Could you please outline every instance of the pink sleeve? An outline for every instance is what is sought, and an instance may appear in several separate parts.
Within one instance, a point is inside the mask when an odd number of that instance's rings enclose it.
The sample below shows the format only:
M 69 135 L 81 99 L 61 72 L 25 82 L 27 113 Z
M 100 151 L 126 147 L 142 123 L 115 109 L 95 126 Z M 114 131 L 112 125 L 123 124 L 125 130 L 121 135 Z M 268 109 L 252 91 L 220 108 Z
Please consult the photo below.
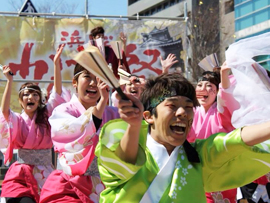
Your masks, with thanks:
M 55 108 L 49 120 L 51 127 L 51 134 L 53 143 L 56 151 L 60 152 L 59 155 L 59 162 L 64 172 L 69 175 L 81 175 L 85 172 L 95 156 L 94 153 L 95 147 L 98 141 L 98 136 L 96 135 L 96 131 L 95 126 L 92 120 L 92 108 L 90 108 L 81 114 L 74 104 L 66 103 Z
M 70 93 L 66 88 L 62 87 L 62 92 L 61 96 L 54 91 L 54 87 L 52 92 L 53 93 L 51 93 L 48 101 L 46 105 L 48 112 L 49 117 L 51 115 L 54 108 L 63 103 L 68 102 L 69 102 L 71 98 L 71 94 Z
M 1 110 L 0 113 L 0 148 L 4 155 L 5 159 L 4 163 L 7 165 L 9 165 L 10 161 L 12 160 L 13 154 L 14 143 L 13 143 L 16 139 L 18 135 L 18 126 L 20 122 L 19 115 L 15 113 L 10 110 L 9 120 L 7 122 L 4 117 Z
M 235 87 L 236 83 L 235 79 L 231 74 L 230 79 L 231 84 L 230 87 L 227 89 L 223 89 L 220 85 L 219 91 L 217 97 L 217 105 L 218 115 L 222 126 L 229 131 L 233 130 L 234 128 L 232 125 L 231 120 L 233 112 L 239 108 L 239 104 L 235 99 L 233 95 L 233 91 Z

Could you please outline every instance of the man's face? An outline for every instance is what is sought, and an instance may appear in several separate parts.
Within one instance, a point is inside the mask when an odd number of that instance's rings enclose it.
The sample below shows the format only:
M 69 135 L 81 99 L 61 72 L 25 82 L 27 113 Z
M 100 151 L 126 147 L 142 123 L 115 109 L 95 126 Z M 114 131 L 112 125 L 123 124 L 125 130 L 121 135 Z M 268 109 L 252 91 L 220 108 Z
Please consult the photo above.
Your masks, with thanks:
M 175 97 L 170 97 L 166 99 L 162 102 L 156 107 L 157 117 L 151 114 L 151 120 L 146 120 L 147 122 L 150 121 L 149 123 L 152 124 L 151 129 L 151 135 L 154 139 L 154 140 L 163 145 L 164 145 L 169 153 L 177 146 L 179 146 L 183 144 L 190 129 L 192 124 L 194 114 L 193 111 L 193 102 L 188 98 L 184 96 L 173 96 Z

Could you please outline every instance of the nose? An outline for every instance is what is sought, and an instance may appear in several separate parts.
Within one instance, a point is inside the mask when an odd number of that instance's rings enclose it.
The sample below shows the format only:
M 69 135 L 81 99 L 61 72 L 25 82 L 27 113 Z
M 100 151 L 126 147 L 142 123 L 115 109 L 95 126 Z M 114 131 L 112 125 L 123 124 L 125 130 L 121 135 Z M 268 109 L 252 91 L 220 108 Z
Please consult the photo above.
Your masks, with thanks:
M 92 78 L 89 83 L 90 86 L 96 86 L 97 84 L 97 80 Z
M 187 117 L 187 113 L 185 108 L 183 107 L 179 107 L 176 111 L 176 116 L 179 117 L 184 117 L 182 118 Z

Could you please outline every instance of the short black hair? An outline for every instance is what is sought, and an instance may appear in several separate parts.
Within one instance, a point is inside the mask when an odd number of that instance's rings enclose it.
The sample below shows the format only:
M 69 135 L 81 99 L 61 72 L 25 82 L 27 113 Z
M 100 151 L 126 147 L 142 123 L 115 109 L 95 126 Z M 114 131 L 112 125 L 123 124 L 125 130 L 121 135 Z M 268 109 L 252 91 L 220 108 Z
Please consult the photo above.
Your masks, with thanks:
M 144 89 L 140 97 L 140 99 L 144 107 L 144 111 L 149 111 L 153 114 L 155 114 L 155 108 L 151 108 L 151 100 L 160 96 L 165 92 L 163 91 L 170 91 L 173 89 L 178 96 L 184 96 L 190 99 L 193 103 L 194 107 L 199 105 L 199 103 L 196 97 L 196 92 L 194 87 L 182 74 L 178 73 L 165 73 L 156 77 L 148 79 L 144 87 Z

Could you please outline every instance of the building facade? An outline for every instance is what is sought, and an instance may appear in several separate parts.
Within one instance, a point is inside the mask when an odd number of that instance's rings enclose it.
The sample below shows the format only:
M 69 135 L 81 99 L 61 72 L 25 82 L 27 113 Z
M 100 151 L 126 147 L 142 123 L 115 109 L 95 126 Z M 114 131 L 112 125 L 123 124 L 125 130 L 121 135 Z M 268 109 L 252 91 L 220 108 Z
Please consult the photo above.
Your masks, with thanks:
M 235 32 L 236 40 L 244 39 L 245 38 L 250 37 L 268 32 L 270 31 L 270 0 L 235 0 Z M 260 62 L 266 69 L 270 70 L 270 60 L 269 56 L 261 56 L 256 58 L 256 60 Z

